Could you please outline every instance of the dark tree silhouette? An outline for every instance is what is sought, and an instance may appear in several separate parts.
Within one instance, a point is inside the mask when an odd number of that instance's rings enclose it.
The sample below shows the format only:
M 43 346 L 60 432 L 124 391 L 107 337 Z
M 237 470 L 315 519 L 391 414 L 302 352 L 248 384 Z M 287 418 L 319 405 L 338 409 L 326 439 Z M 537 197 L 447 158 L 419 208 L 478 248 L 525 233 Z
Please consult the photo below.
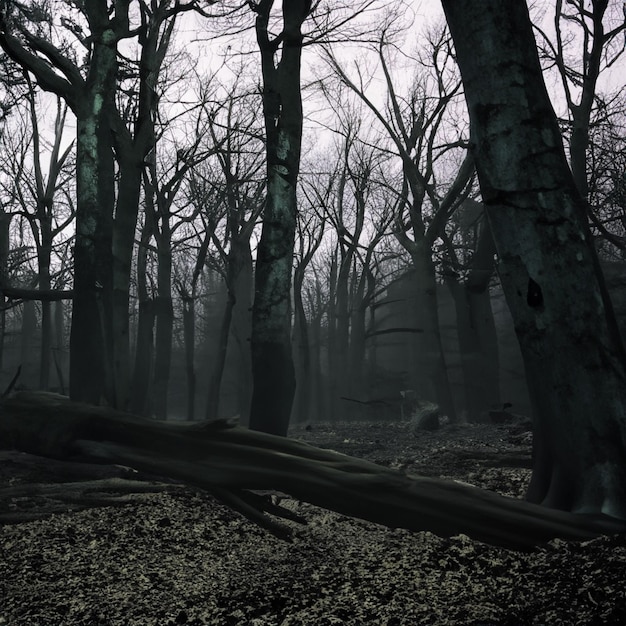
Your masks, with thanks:
M 300 80 L 302 44 L 302 26 L 312 5 L 306 0 L 296 0 L 282 3 L 282 31 L 275 37 L 270 36 L 270 17 L 274 0 L 263 0 L 249 4 L 256 13 L 256 33 L 260 51 L 263 82 L 263 107 L 266 137 L 267 179 L 267 194 L 263 217 L 263 229 L 257 252 L 251 342 L 252 354 L 253 392 L 250 415 L 250 428 L 284 436 L 287 431 L 295 390 L 295 375 L 291 342 L 291 316 L 290 295 L 297 206 L 296 189 L 300 164 L 303 117 Z
M 499 272 L 522 352 L 534 414 L 534 467 L 528 497 L 531 501 L 572 511 L 603 512 L 626 520 L 626 367 L 624 350 L 587 222 L 586 204 L 568 166 L 557 120 L 546 91 L 526 3 L 522 0 L 504 4 L 495 0 L 477 3 L 466 0 L 444 0 L 444 7 L 455 45 L 470 115 L 474 153 L 482 192 L 499 258 Z

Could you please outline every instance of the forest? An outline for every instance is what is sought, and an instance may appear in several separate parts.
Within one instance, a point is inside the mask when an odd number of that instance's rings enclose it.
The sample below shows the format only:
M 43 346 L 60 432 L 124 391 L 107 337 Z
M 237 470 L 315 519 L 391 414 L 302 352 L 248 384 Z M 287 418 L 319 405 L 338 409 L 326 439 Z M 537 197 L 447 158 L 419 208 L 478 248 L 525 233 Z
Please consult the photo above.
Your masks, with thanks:
M 0 383 L 0 447 L 72 462 L 118 464 L 203 488 L 278 536 L 285 530 L 269 516 L 293 517 L 256 492 L 273 489 L 346 515 L 390 526 L 450 535 L 462 534 L 495 545 L 525 550 L 555 537 L 578 540 L 624 530 L 626 519 L 626 279 L 626 103 L 623 78 L 626 25 L 621 5 L 611 0 L 501 3 L 442 0 L 443 12 L 405 0 L 290 1 L 144 0 L 1 0 L 0 5 L 1 89 L 0 170 Z M 435 414 L 439 425 L 479 424 L 514 411 L 532 418 L 532 476 L 524 499 L 509 498 L 441 479 L 413 476 L 286 438 L 290 426 L 376 419 L 392 424 L 412 415 Z

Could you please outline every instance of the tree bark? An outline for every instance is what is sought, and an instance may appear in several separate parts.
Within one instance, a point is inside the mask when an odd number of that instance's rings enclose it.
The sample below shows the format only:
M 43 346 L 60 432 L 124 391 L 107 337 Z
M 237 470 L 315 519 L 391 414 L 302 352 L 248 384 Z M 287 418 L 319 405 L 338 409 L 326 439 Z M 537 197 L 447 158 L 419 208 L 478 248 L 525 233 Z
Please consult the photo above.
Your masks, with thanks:
M 169 46 L 177 15 L 177 10 L 186 10 L 179 7 L 173 10 L 169 2 L 162 1 L 152 4 L 152 11 L 141 12 L 145 20 L 140 36 L 141 50 L 138 66 L 138 84 L 137 111 L 135 119 L 129 120 L 117 118 L 114 135 L 120 172 L 112 242 L 113 252 L 113 277 L 112 344 L 116 406 L 124 411 L 130 406 L 130 383 L 129 294 L 134 246 L 140 200 L 141 181 L 146 159 L 156 143 L 155 131 L 158 103 L 157 85 L 162 65 Z M 133 134 L 127 127 L 132 120 Z
M 111 250 L 114 197 L 114 165 L 110 114 L 114 107 L 115 80 L 117 68 L 116 49 L 117 40 L 109 24 L 106 7 L 99 3 L 89 15 L 94 40 L 91 60 L 84 86 L 75 106 L 77 121 L 77 165 L 76 169 L 77 191 L 76 236 L 74 250 L 74 293 L 70 342 L 70 396 L 75 400 L 98 404 L 106 397 L 112 403 L 112 364 L 110 357 L 112 294 L 112 254 Z
M 328 420 L 333 421 L 339 419 L 339 401 L 340 395 L 338 381 L 339 373 L 337 353 L 337 329 L 338 325 L 337 316 L 338 251 L 336 248 L 331 254 L 329 273 L 329 291 L 327 307 L 327 348 L 326 352 L 327 358 L 327 392 Z
M 286 438 L 247 430 L 221 420 L 194 424 L 154 421 L 108 409 L 72 403 L 54 394 L 21 393 L 4 400 L 0 410 L 0 447 L 67 461 L 118 464 L 176 479 L 211 491 L 258 523 L 277 531 L 282 529 L 263 514 L 263 510 L 287 518 L 289 514 L 247 490 L 279 490 L 294 497 L 343 514 L 368 520 L 391 527 L 399 527 L 449 536 L 464 533 L 478 541 L 525 551 L 556 537 L 575 540 L 592 538 L 600 534 L 626 531 L 626 523 L 603 515 L 579 515 L 553 510 L 457 482 L 411 475 L 369 462 Z
M 473 144 L 480 184 L 499 258 L 499 272 L 522 351 L 534 414 L 534 467 L 527 499 L 570 511 L 604 512 L 626 519 L 626 371 L 624 351 L 586 220 L 586 206 L 569 169 L 557 122 L 543 80 L 527 7 L 523 0 L 505 3 L 494 0 L 478 3 L 467 0 L 444 0 L 444 7 L 457 52 L 471 119 Z
M 263 432 L 286 435 L 295 391 L 295 375 L 291 342 L 291 315 L 290 296 L 297 204 L 296 191 L 300 162 L 303 117 L 300 81 L 300 67 L 302 47 L 301 27 L 311 5 L 305 0 L 295 0 L 283 3 L 283 29 L 279 38 L 269 39 L 269 20 L 273 0 L 262 0 L 253 6 L 256 13 L 256 35 L 261 54 L 263 82 L 263 105 L 266 135 L 267 193 L 263 216 L 263 226 L 257 254 L 251 340 L 253 381 L 253 393 L 250 415 L 250 427 Z M 280 61 L 274 61 L 280 47 Z

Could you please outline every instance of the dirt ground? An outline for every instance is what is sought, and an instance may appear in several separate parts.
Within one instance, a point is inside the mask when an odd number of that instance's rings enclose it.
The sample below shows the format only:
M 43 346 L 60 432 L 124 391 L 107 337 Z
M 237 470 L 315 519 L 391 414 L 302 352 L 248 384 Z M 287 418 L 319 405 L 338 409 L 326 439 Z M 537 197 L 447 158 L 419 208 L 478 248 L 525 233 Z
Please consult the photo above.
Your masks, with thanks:
M 530 553 L 517 553 L 474 542 L 463 535 L 446 540 L 431 534 L 394 530 L 331 513 L 284 496 L 279 502 L 307 519 L 307 525 L 293 524 L 293 541 L 278 540 L 203 492 L 171 485 L 151 493 L 149 484 L 120 482 L 134 476 L 124 469 L 91 466 L 80 471 L 92 480 L 88 488 L 77 480 L 76 467 L 15 453 L 0 454 L 0 626 L 169 626 L 248 625 L 252 626 L 409 625 L 517 626 L 532 625 L 626 625 L 626 536 L 615 536 L 582 543 L 553 542 Z M 446 426 L 435 432 L 414 432 L 409 422 L 324 424 L 292 429 L 291 436 L 408 472 L 459 480 L 508 495 L 522 497 L 530 475 L 530 435 L 527 424 Z

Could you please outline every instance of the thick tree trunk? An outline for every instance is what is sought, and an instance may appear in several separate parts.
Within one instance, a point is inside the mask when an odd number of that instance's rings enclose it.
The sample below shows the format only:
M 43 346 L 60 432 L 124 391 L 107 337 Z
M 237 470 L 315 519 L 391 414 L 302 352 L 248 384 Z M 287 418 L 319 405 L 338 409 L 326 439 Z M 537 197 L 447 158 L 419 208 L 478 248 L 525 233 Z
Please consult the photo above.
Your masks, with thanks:
M 266 137 L 267 177 L 267 191 L 262 232 L 257 252 L 251 343 L 254 387 L 250 415 L 250 427 L 256 430 L 281 435 L 286 435 L 295 391 L 295 377 L 291 341 L 291 314 L 290 297 L 297 203 L 296 190 L 300 161 L 303 117 L 300 86 L 300 66 L 302 47 L 301 27 L 310 6 L 305 0 L 282 3 L 283 20 L 282 43 L 269 39 L 269 19 L 272 1 L 263 0 L 255 5 L 257 39 L 261 53 L 263 81 L 263 103 Z M 274 61 L 280 44 L 280 62 Z
M 33 454 L 69 461 L 118 464 L 176 479 L 211 491 L 261 525 L 288 536 L 289 531 L 266 516 L 265 512 L 284 517 L 292 517 L 275 505 L 246 490 L 278 490 L 325 508 L 392 527 L 401 527 L 416 531 L 431 531 L 443 537 L 463 533 L 477 540 L 514 549 L 528 549 L 556 537 L 567 539 L 589 539 L 599 534 L 626 531 L 626 523 L 601 515 L 578 515 L 550 509 L 452 481 L 408 475 L 396 470 L 289 439 L 246 430 L 221 421 L 191 424 L 155 421 L 107 409 L 71 403 L 55 394 L 18 394 L 4 401 L 0 409 L 0 449 L 14 449 Z
M 77 195 L 76 234 L 74 250 L 74 292 L 70 346 L 70 395 L 72 399 L 97 404 L 106 396 L 111 400 L 112 364 L 109 360 L 112 286 L 111 242 L 114 199 L 114 173 L 110 113 L 114 106 L 115 80 L 117 66 L 115 40 L 103 41 L 105 33 L 95 35 L 94 47 L 84 90 L 76 111 L 77 119 Z M 113 34 L 109 29 L 105 34 L 109 37 Z
M 499 272 L 522 351 L 534 413 L 534 469 L 528 499 L 571 511 L 605 512 L 626 519 L 626 372 L 624 351 L 586 220 L 586 209 L 567 164 L 557 121 L 545 88 L 526 4 L 523 0 L 504 3 L 494 0 L 477 3 L 469 0 L 444 0 L 444 6 L 455 45 L 471 119 L 473 143 L 480 184 L 499 257 Z
M 115 395 L 115 406 L 121 410 L 127 409 L 130 405 L 130 377 L 131 379 L 129 310 L 130 302 L 130 281 L 132 269 L 132 261 L 140 200 L 141 177 L 143 170 L 144 151 L 140 149 L 139 154 L 119 154 L 120 166 L 120 175 L 112 243 L 113 299 L 112 304 L 112 342 L 113 368 Z M 131 142 L 123 142 L 122 146 L 129 152 Z

